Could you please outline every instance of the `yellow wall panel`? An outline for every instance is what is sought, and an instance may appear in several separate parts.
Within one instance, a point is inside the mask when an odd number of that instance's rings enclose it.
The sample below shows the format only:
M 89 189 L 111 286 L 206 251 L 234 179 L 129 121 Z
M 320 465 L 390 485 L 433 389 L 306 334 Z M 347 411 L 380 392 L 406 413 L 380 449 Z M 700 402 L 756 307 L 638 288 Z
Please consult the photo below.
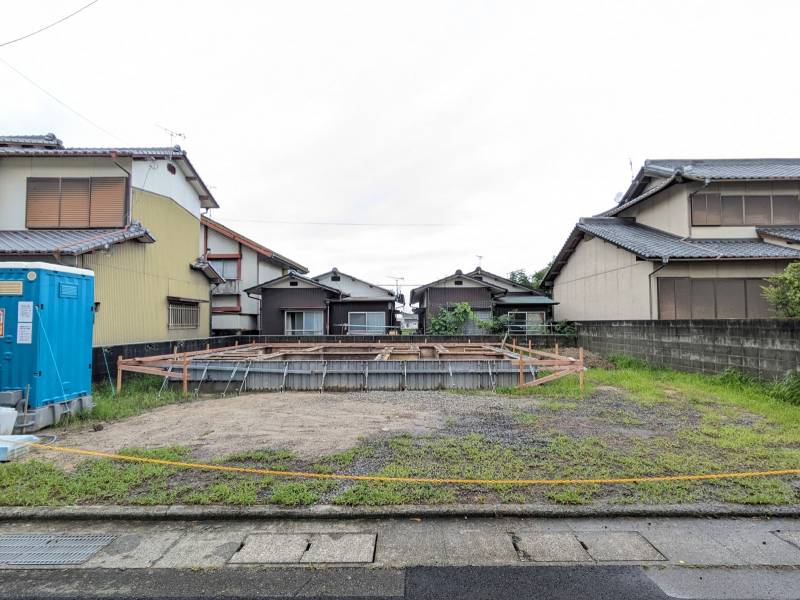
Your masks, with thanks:
M 134 241 L 112 246 L 108 251 L 100 251 L 82 256 L 82 265 L 95 271 L 95 300 L 100 303 L 94 330 L 94 345 L 99 346 L 128 343 L 186 339 L 209 336 L 209 313 L 210 284 L 203 274 L 189 267 L 197 258 L 200 245 L 200 221 L 171 199 L 135 188 L 133 194 L 132 218 L 141 222 L 151 233 L 157 242 L 145 245 Z M 198 328 L 170 330 L 168 326 L 168 296 L 201 300 Z

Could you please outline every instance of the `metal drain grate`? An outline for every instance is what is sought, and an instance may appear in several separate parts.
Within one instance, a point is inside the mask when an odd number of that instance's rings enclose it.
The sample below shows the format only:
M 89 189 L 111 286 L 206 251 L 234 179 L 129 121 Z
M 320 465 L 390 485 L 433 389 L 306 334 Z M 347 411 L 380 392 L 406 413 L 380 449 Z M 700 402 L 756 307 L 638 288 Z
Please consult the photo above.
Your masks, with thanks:
M 11 565 L 60 565 L 81 564 L 90 558 L 97 552 L 115 539 L 113 535 L 94 534 L 76 535 L 46 534 L 12 534 L 10 535 L 0 535 L 0 564 Z

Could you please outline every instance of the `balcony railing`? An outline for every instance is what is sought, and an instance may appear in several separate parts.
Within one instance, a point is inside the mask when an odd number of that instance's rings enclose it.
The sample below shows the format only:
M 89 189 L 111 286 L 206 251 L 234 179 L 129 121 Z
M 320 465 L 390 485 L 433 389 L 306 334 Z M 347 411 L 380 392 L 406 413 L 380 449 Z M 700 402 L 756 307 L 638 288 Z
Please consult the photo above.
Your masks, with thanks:
M 212 295 L 238 294 L 241 290 L 241 280 L 229 280 L 224 283 L 218 285 L 212 288 Z

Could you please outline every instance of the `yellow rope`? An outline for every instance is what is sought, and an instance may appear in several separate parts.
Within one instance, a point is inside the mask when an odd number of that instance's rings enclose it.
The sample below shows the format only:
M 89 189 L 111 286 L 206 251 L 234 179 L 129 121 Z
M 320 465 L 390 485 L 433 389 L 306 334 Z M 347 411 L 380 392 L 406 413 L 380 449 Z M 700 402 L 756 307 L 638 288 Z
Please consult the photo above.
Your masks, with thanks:
M 791 475 L 800 475 L 800 469 L 792 469 L 714 473 L 708 474 L 578 479 L 475 479 L 412 477 L 368 475 L 357 475 L 276 470 L 197 463 L 123 455 L 98 451 L 55 446 L 29 442 L 13 442 L 39 449 L 64 453 L 123 461 L 163 465 L 191 469 L 282 477 L 309 478 L 331 480 L 440 484 L 477 485 L 513 485 L 522 486 L 545 485 L 605 485 L 678 481 L 697 481 Z

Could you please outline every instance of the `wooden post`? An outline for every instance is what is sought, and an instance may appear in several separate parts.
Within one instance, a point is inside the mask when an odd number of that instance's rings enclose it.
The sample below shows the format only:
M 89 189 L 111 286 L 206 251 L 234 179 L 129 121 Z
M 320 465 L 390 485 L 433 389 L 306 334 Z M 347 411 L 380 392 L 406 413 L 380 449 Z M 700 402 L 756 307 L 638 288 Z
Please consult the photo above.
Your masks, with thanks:
M 176 361 L 178 357 L 178 347 L 176 344 L 173 348 L 173 352 L 174 358 Z
M 529 355 L 532 348 L 532 343 L 530 339 L 528 339 L 528 347 Z
M 521 355 L 520 354 L 519 365 L 519 369 L 518 384 L 519 386 L 523 386 L 525 382 L 524 364 L 525 364 L 523 359 Z
M 580 367 L 579 376 L 579 387 L 582 393 L 584 388 L 584 353 L 582 345 L 579 349 L 579 369 Z
M 209 341 L 206 345 L 206 351 L 210 351 L 210 343 Z
M 188 356 L 184 353 L 183 361 L 182 384 L 182 392 L 184 397 L 188 397 L 188 363 L 189 365 Z
M 554 354 L 558 355 L 559 353 L 559 346 L 558 342 L 555 343 Z
M 117 359 L 117 371 L 116 392 L 119 394 L 122 388 L 122 357 L 120 354 Z

